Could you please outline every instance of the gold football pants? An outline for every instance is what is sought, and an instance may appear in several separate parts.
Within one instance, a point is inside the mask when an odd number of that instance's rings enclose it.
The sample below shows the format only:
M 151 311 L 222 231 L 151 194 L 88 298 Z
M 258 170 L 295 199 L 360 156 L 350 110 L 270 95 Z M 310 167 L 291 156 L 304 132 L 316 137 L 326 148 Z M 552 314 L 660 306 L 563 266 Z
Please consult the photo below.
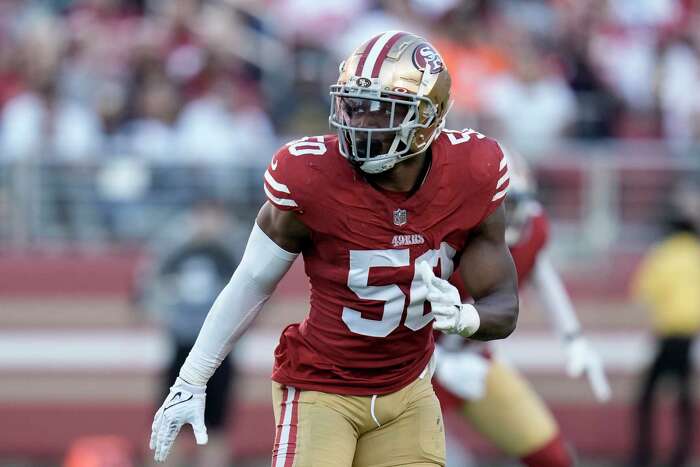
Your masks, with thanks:
M 558 427 L 550 411 L 526 381 L 513 369 L 501 362 L 494 361 L 489 370 L 486 383 L 486 392 L 483 398 L 465 403 L 463 412 L 473 427 L 502 451 L 508 455 L 520 458 L 541 448 L 551 441 L 558 432 Z
M 275 421 L 277 426 L 271 467 L 336 467 L 445 466 L 445 447 L 443 422 L 439 404 L 432 387 L 430 377 L 426 375 L 397 392 L 380 396 L 348 396 L 298 389 L 273 382 L 272 389 Z

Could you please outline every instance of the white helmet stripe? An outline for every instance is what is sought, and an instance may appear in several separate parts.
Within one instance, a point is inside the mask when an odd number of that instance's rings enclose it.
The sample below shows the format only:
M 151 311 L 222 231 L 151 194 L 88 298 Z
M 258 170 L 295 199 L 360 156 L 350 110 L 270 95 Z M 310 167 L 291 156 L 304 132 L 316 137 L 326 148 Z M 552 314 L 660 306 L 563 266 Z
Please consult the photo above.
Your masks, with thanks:
M 387 31 L 380 36 L 373 45 L 368 54 L 361 72 L 361 77 L 371 78 L 372 71 L 379 56 L 381 51 L 384 47 L 391 39 L 393 37 L 398 34 L 404 34 L 400 31 Z

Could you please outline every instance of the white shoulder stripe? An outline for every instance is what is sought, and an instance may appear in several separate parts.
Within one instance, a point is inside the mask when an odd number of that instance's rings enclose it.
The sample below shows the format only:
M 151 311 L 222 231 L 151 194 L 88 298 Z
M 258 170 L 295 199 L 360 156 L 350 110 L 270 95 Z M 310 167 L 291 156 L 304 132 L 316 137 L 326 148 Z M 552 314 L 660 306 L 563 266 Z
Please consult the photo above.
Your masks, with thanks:
M 375 65 L 375 63 L 380 53 L 383 48 L 391 38 L 397 34 L 400 34 L 400 31 L 387 31 L 380 36 L 374 44 L 369 52 L 365 61 L 360 75 L 367 78 L 371 78 L 372 71 Z
M 269 190 L 266 185 L 262 185 L 267 196 L 272 202 L 281 206 L 297 207 L 298 205 L 294 200 L 288 199 L 279 198 L 273 195 Z
M 500 162 L 499 169 L 499 171 L 504 169 L 503 168 L 507 166 L 507 159 L 504 154 Z
M 285 193 L 290 194 L 289 188 L 285 185 L 276 181 L 269 172 L 267 169 L 264 175 L 265 179 L 275 191 L 281 192 Z
M 496 201 L 505 196 L 508 190 L 506 189 L 508 188 L 504 188 L 504 189 L 495 193 L 491 201 Z
M 505 171 L 507 172 L 498 180 L 496 187 L 498 190 L 509 178 L 509 171 Z

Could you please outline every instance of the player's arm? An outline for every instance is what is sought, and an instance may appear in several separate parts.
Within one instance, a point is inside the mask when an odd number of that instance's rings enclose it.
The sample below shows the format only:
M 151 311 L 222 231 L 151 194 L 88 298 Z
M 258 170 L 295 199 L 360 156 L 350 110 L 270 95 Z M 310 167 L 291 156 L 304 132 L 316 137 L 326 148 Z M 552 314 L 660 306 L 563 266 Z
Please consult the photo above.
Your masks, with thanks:
M 489 340 L 505 338 L 513 332 L 516 326 L 519 307 L 517 285 L 517 273 L 509 250 L 505 240 L 505 214 L 504 207 L 500 206 L 471 232 L 461 257 L 459 271 L 466 290 L 474 300 L 473 306 L 477 311 L 479 319 L 478 329 L 472 334 L 464 336 L 478 340 Z
M 489 340 L 505 338 L 513 332 L 517 321 L 518 311 L 517 276 L 511 255 L 504 238 L 505 222 L 502 205 L 486 218 L 477 228 L 472 230 L 462 254 L 460 265 L 460 274 L 467 291 L 475 300 L 474 305 L 461 303 L 459 290 L 447 281 L 435 276 L 431 267 L 425 261 L 416 266 L 428 288 L 427 299 L 430 303 L 435 320 L 433 328 L 449 334 L 456 334 L 479 340 Z
M 557 333 L 563 341 L 568 356 L 567 369 L 570 376 L 577 377 L 586 372 L 596 398 L 601 401 L 609 400 L 611 391 L 600 356 L 596 353 L 581 333 L 581 327 L 577 316 L 570 298 L 559 275 L 546 254 L 542 253 L 538 255 L 533 276 L 533 285 L 537 291 L 541 300 L 545 311 L 552 322 Z
M 564 342 L 573 340 L 579 336 L 581 332 L 580 324 L 575 312 L 570 298 L 559 275 L 554 268 L 548 256 L 544 253 L 539 253 L 533 273 L 532 284 L 538 293 L 543 305 L 545 312 L 552 322 L 556 332 Z
M 262 208 L 252 230 L 242 259 L 231 279 L 218 296 L 209 312 L 196 341 L 165 401 L 154 417 L 150 446 L 154 450 L 156 461 L 164 461 L 182 425 L 186 423 L 192 423 L 198 445 L 208 442 L 204 423 L 205 385 L 226 356 L 230 353 L 235 342 L 248 328 L 272 293 L 278 283 L 290 268 L 309 236 L 309 232 L 293 212 L 279 210 L 268 202 Z
M 242 260 L 229 282 L 219 295 L 206 318 L 196 342 L 180 372 L 180 377 L 191 384 L 205 384 L 225 357 L 231 350 L 234 343 L 246 330 L 270 296 L 278 283 L 286 273 L 301 250 L 303 243 L 308 236 L 308 231 L 293 212 L 279 210 L 267 202 L 260 211 L 250 235 Z

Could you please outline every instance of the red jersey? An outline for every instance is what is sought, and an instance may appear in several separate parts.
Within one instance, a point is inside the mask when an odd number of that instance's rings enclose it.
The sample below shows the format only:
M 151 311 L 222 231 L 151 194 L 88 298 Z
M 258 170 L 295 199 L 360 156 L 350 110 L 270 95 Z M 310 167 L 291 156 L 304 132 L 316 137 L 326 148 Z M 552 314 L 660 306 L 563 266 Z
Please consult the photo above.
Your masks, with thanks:
M 274 155 L 265 175 L 265 191 L 270 202 L 279 209 L 295 211 L 311 232 L 312 242 L 302 251 L 306 273 L 310 281 L 310 311 L 304 322 L 287 326 L 276 349 L 272 379 L 278 383 L 310 390 L 352 395 L 386 394 L 399 390 L 414 381 L 427 365 L 433 352 L 432 313 L 426 300 L 427 288 L 413 266 L 419 261 L 428 261 L 442 278 L 450 278 L 471 229 L 479 224 L 501 204 L 508 185 L 506 162 L 497 143 L 471 130 L 460 132 L 445 130 L 431 145 L 431 166 L 421 186 L 410 196 L 378 190 L 340 154 L 336 135 L 311 137 L 289 143 Z
M 509 247 L 517 271 L 519 287 L 523 285 L 529 278 L 535 266 L 538 255 L 545 248 L 549 234 L 549 222 L 545 212 L 541 208 L 535 213 L 534 213 L 525 227 L 517 243 Z

